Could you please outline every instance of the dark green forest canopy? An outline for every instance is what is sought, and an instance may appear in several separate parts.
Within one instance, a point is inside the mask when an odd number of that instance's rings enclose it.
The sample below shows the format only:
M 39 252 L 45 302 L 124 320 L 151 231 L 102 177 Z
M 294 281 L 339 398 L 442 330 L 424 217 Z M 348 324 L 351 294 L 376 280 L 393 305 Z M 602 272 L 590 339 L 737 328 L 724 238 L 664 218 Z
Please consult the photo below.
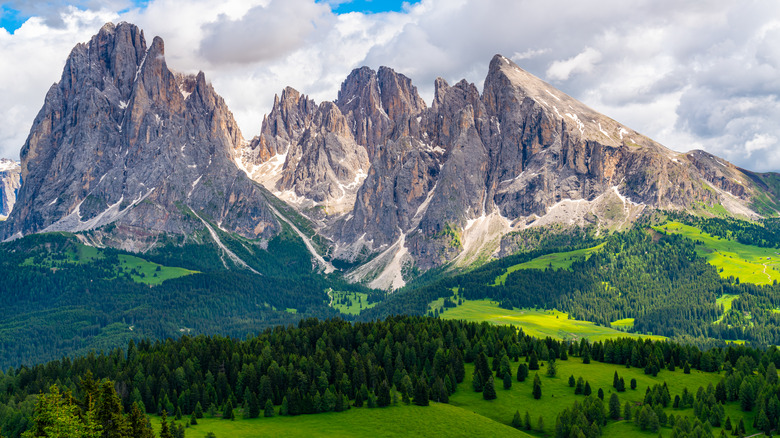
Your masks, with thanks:
M 48 393 L 54 384 L 79 400 L 87 400 L 100 381 L 112 381 L 117 394 L 116 412 L 132 413 L 134 404 L 147 413 L 175 412 L 187 416 L 202 410 L 226 411 L 227 406 L 266 406 L 269 401 L 289 415 L 323 412 L 374 403 L 379 407 L 388 402 L 387 391 L 394 387 L 402 399 L 425 406 L 429 399 L 444 401 L 455 391 L 472 390 L 456 386 L 465 379 L 466 363 L 473 363 L 474 380 L 498 380 L 512 367 L 523 369 L 515 363 L 525 357 L 532 368 L 537 361 L 576 360 L 584 363 L 595 361 L 643 369 L 646 374 L 663 374 L 677 366 L 709 372 L 722 371 L 722 389 L 711 393 L 717 400 L 746 402 L 743 411 L 767 411 L 778 391 L 776 366 L 780 365 L 780 352 L 774 347 L 764 351 L 738 345 L 702 351 L 692 345 L 625 338 L 593 343 L 585 341 L 573 343 L 532 338 L 514 327 L 405 316 L 367 323 L 351 323 L 338 319 L 323 321 L 305 319 L 296 326 L 276 327 L 241 340 L 217 336 L 185 336 L 174 340 L 129 342 L 127 349 L 63 359 L 35 366 L 10 369 L 0 376 L 0 426 L 5 434 L 14 438 L 30 426 L 38 393 Z M 644 405 L 668 404 L 663 388 L 649 389 Z M 710 393 L 706 391 L 681 403 L 705 403 Z M 606 421 L 607 407 L 592 399 L 585 406 L 602 405 L 601 414 L 588 411 L 587 417 L 599 414 Z M 566 412 L 577 412 L 577 404 Z M 707 415 L 716 407 L 709 405 Z M 322 404 L 326 398 L 334 403 Z M 574 427 L 571 422 L 560 426 Z
M 333 317 L 339 313 L 329 307 L 326 289 L 366 292 L 373 301 L 379 296 L 361 285 L 349 284 L 334 276 L 323 276 L 313 271 L 309 253 L 298 237 L 285 233 L 272 240 L 266 250 L 254 242 L 222 237 L 222 241 L 263 276 L 233 266 L 227 270 L 219 248 L 212 243 L 188 244 L 172 239 L 159 248 L 144 254 L 132 254 L 112 249 L 98 249 L 82 246 L 73 234 L 53 233 L 33 235 L 0 245 L 0 297 L 4 298 L 0 311 L 0 368 L 43 362 L 68 354 L 85 353 L 94 349 L 112 349 L 132 339 L 176 337 L 188 333 L 219 333 L 230 336 L 242 336 L 263 327 L 293 323 L 306 316 Z M 143 256 L 144 262 L 189 269 L 199 272 L 152 285 L 137 281 L 135 268 L 123 266 L 118 259 L 124 255 Z M 284 311 L 295 308 L 298 314 Z M 153 271 L 148 276 L 158 275 Z
M 695 242 L 680 235 L 663 235 L 641 224 L 629 231 L 610 235 L 603 239 L 603 247 L 585 259 L 574 261 L 569 269 L 520 269 L 509 274 L 504 284 L 496 284 L 495 279 L 512 266 L 546 254 L 590 247 L 595 241 L 585 240 L 580 245 L 539 250 L 513 255 L 460 275 L 445 277 L 399 291 L 383 302 L 361 314 L 364 319 L 384 317 L 393 314 L 424 314 L 428 312 L 428 304 L 440 298 L 449 298 L 457 290 L 458 296 L 467 299 L 490 299 L 499 301 L 504 308 L 533 308 L 556 309 L 568 313 L 574 318 L 608 326 L 613 321 L 634 317 L 633 332 L 661 335 L 700 345 L 723 345 L 725 340 L 742 340 L 763 346 L 780 344 L 780 314 L 774 310 L 780 307 L 780 287 L 776 284 L 760 286 L 742 283 L 735 279 L 721 278 L 715 268 L 697 255 Z M 723 308 L 716 301 L 725 294 L 740 296 L 732 310 L 722 320 Z M 445 306 L 457 304 L 445 299 Z M 724 228 L 732 222 L 722 221 Z

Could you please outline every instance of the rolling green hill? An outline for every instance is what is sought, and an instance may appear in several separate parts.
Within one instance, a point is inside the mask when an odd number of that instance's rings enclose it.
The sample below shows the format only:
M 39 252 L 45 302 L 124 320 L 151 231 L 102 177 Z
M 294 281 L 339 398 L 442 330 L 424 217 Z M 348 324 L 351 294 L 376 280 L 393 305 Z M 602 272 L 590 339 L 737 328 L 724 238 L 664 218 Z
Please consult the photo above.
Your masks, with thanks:
M 527 334 L 541 338 L 549 337 L 562 340 L 577 341 L 584 339 L 592 341 L 628 336 L 658 340 L 666 339 L 664 337 L 638 334 L 632 334 L 606 327 L 598 326 L 591 322 L 571 319 L 568 314 L 554 310 L 543 310 L 526 308 L 509 310 L 500 308 L 496 302 L 485 300 L 464 300 L 462 304 L 452 308 L 447 308 L 440 314 L 440 318 L 462 320 L 473 322 L 488 322 L 492 324 L 511 325 L 519 327 Z

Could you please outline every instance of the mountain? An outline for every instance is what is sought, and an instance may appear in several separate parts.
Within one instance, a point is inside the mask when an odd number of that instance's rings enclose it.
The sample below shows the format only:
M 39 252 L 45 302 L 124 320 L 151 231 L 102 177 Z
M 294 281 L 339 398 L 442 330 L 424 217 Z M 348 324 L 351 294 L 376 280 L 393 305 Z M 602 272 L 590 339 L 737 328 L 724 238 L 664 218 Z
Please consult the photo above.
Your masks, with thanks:
M 721 207 L 729 214 L 749 218 L 778 213 L 776 175 L 757 175 L 702 151 L 677 153 L 590 108 L 525 71 L 500 54 L 492 59 L 482 92 L 464 80 L 452 86 L 440 78 L 436 80 L 433 104 L 427 107 L 408 78 L 384 66 L 377 72 L 365 67 L 354 70 L 342 84 L 337 101 L 318 104 L 290 88 L 285 89 L 262 124 L 261 134 L 236 152 L 241 164 L 253 178 L 318 222 L 319 231 L 333 241 L 333 257 L 359 265 L 347 276 L 380 288 L 400 288 L 412 274 L 450 263 L 466 265 L 511 251 L 513 231 L 554 224 L 592 226 L 607 230 L 626 228 L 645 212 L 656 209 L 681 210 L 704 214 Z
M 4 158 L 0 160 L 0 219 L 5 219 L 10 213 L 16 201 L 17 193 L 21 184 L 21 166 L 15 161 Z
M 87 43 L 78 44 L 69 55 L 60 81 L 51 87 L 21 151 L 21 177 L 25 181 L 18 193 L 17 206 L 7 219 L 2 235 L 6 238 L 47 231 L 93 231 L 81 237 L 96 245 L 108 245 L 137 251 L 147 249 L 166 235 L 185 237 L 210 236 L 218 240 L 215 227 L 251 239 L 269 240 L 282 229 L 266 198 L 267 193 L 236 167 L 233 152 L 244 139 L 224 101 L 206 80 L 204 74 L 185 75 L 172 72 L 166 65 L 163 39 L 155 37 L 149 47 L 140 28 L 126 22 L 115 25 L 108 23 Z

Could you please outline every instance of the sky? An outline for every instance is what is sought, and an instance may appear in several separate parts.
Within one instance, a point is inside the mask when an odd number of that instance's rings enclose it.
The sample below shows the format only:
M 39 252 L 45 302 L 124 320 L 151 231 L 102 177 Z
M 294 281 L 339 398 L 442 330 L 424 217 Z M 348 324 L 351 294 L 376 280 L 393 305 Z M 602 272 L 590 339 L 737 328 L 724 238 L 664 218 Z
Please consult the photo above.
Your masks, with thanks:
M 128 21 L 142 28 L 149 43 L 155 35 L 165 39 L 167 65 L 178 72 L 195 73 L 202 70 L 232 110 L 246 139 L 259 133 L 263 115 L 271 110 L 274 95 L 289 85 L 319 102 L 335 99 L 341 83 L 353 68 L 388 66 L 411 78 L 428 105 L 432 101 L 434 80 L 440 76 L 452 84 L 464 78 L 481 88 L 492 56 L 501 53 L 525 69 L 591 107 L 679 152 L 701 148 L 743 167 L 758 171 L 780 171 L 780 3 L 775 0 L 629 0 L 420 0 L 412 2 L 369 0 L 195 0 L 184 2 L 180 0 L 6 0 L 0 4 L 0 156 L 16 159 L 49 87 L 59 80 L 67 55 L 76 43 L 88 41 L 104 23 Z

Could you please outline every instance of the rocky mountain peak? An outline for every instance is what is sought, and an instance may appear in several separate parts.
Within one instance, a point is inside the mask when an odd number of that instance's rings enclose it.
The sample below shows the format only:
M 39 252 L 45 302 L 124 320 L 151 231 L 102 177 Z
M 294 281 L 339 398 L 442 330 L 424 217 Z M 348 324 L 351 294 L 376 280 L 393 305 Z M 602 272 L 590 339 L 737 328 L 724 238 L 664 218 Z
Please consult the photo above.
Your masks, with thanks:
M 192 236 L 194 231 L 210 227 L 207 221 L 248 238 L 270 238 L 281 228 L 266 201 L 264 193 L 235 166 L 233 152 L 243 140 L 239 129 L 224 101 L 207 82 L 204 74 L 186 75 L 172 73 L 166 64 L 164 42 L 157 36 L 147 48 L 143 32 L 133 24 L 106 25 L 88 43 L 77 45 L 69 56 L 60 82 L 51 87 L 21 152 L 25 183 L 19 191 L 18 203 L 6 222 L 3 232 L 6 238 L 41 231 L 75 231 L 96 230 L 91 235 L 96 243 L 141 250 L 155 243 L 160 232 Z M 101 226 L 115 225 L 104 232 Z

